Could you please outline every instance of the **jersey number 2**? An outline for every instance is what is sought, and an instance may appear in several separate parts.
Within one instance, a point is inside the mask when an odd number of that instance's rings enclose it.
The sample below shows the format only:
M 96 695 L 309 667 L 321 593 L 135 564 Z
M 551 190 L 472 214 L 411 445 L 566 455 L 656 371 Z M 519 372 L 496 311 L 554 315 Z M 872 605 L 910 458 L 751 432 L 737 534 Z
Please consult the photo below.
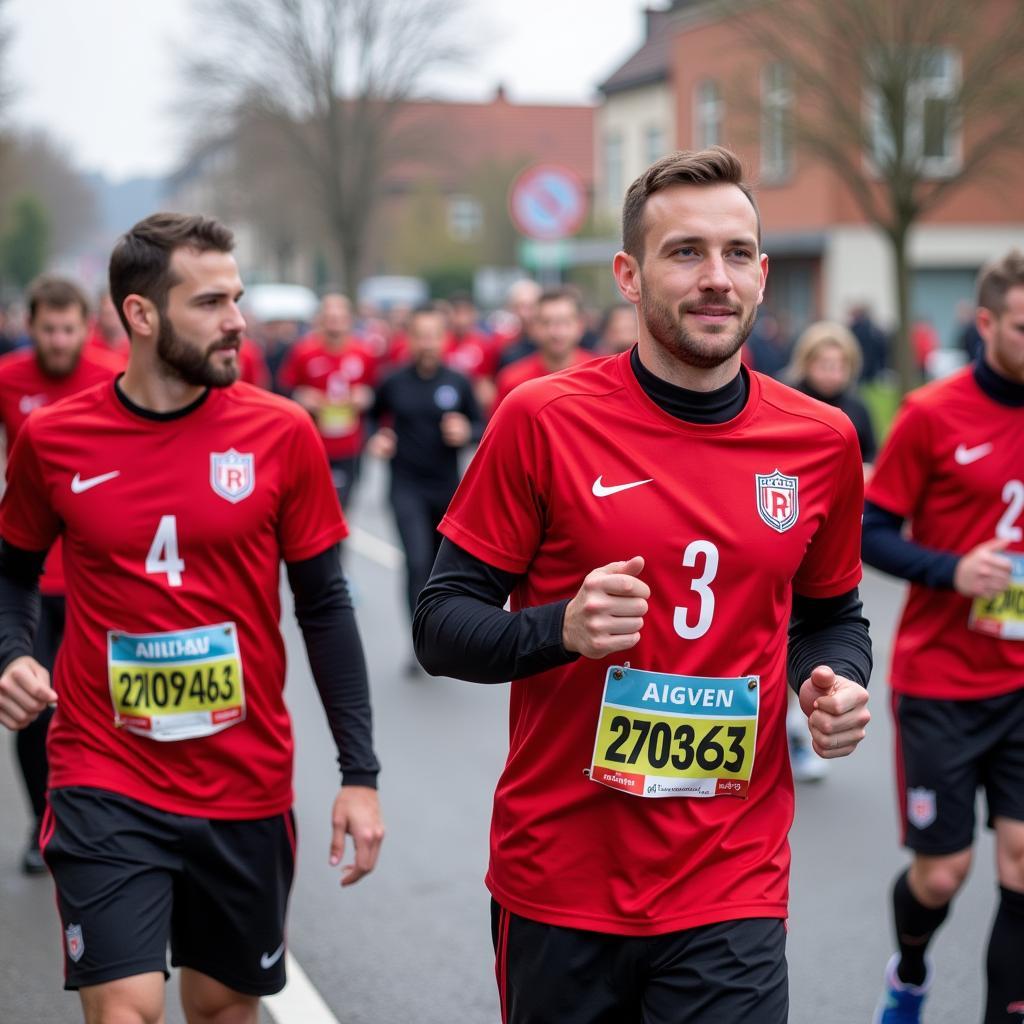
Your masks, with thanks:
M 704 635 L 710 628 L 715 608 L 715 597 L 710 585 L 716 577 L 719 561 L 719 553 L 717 548 L 712 542 L 705 540 L 694 540 L 686 548 L 683 555 L 682 564 L 688 567 L 696 567 L 698 556 L 704 556 L 703 572 L 692 580 L 690 587 L 700 598 L 700 607 L 696 623 L 690 625 L 688 608 L 677 606 L 674 611 L 673 624 L 676 633 L 683 639 L 695 639 Z
M 1014 479 L 1008 481 L 1004 487 L 1002 494 L 1002 498 L 1008 506 L 998 523 L 996 530 L 996 535 L 999 539 L 1012 543 L 1019 542 L 1022 538 L 1022 527 L 1014 525 L 1024 509 L 1024 482 Z
M 185 562 L 179 555 L 175 515 L 164 515 L 161 519 L 146 558 L 145 567 L 146 574 L 166 574 L 168 585 L 172 587 L 182 587 L 182 574 L 185 569 Z

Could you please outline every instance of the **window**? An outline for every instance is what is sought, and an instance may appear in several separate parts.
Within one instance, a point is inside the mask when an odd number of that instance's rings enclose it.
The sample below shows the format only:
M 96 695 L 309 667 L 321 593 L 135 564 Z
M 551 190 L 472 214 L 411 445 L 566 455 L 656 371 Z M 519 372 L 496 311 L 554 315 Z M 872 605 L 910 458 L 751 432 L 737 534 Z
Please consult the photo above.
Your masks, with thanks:
M 762 76 L 761 151 L 761 171 L 763 180 L 779 180 L 788 176 L 792 169 L 791 140 L 791 109 L 793 97 L 788 67 L 781 63 L 773 63 L 764 68 Z
M 911 79 L 904 89 L 896 71 L 893 93 L 902 96 L 905 91 L 907 107 L 904 131 L 904 162 L 919 169 L 925 176 L 940 177 L 956 173 L 961 163 L 961 139 L 956 100 L 960 82 L 960 59 L 951 49 L 934 48 L 915 52 L 903 61 L 903 74 L 909 65 Z M 869 90 L 866 102 L 872 161 L 878 167 L 891 163 L 896 155 L 892 129 L 892 118 L 878 85 Z M 885 65 L 880 65 L 871 76 L 876 82 L 885 76 Z
M 604 170 L 607 205 L 614 208 L 622 204 L 625 189 L 623 156 L 623 144 L 621 135 L 617 132 L 608 132 L 604 140 Z
M 644 152 L 646 165 L 650 165 L 662 157 L 665 153 L 665 133 L 659 125 L 648 125 L 644 134 Z
M 452 239 L 461 242 L 471 242 L 480 237 L 483 229 L 483 211 L 480 202 L 472 196 L 464 195 L 456 195 L 449 198 L 448 203 L 448 232 Z
M 706 80 L 697 85 L 696 96 L 695 125 L 695 146 L 699 149 L 722 143 L 722 121 L 724 113 L 724 105 L 717 82 Z

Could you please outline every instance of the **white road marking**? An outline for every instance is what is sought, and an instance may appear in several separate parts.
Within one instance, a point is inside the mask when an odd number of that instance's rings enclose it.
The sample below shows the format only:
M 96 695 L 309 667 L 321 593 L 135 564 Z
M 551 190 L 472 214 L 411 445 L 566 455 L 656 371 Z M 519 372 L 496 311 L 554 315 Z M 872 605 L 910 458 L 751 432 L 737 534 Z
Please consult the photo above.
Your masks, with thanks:
M 359 554 L 389 569 L 398 569 L 404 565 L 404 554 L 398 547 L 355 525 L 350 525 L 349 537 L 344 543 L 348 545 Z
M 286 958 L 287 984 L 283 990 L 275 995 L 264 997 L 263 1004 L 276 1024 L 339 1024 L 338 1018 L 334 1015 L 291 953 L 287 951 Z

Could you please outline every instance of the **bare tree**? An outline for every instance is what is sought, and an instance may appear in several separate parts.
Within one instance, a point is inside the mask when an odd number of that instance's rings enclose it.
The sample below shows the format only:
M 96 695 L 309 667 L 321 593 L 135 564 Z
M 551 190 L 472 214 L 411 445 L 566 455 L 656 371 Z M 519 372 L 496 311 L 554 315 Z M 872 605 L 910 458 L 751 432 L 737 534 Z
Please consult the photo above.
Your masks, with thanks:
M 916 374 L 909 338 L 910 306 L 908 238 L 916 223 L 967 182 L 1016 166 L 1001 159 L 1024 149 L 1024 5 L 1016 0 L 796 0 L 716 0 L 709 8 L 732 19 L 756 53 L 784 67 L 796 99 L 789 111 L 787 128 L 796 146 L 826 163 L 850 190 L 864 216 L 884 233 L 892 252 L 897 312 L 897 364 L 903 390 L 913 385 Z M 760 109 L 760 99 L 748 93 L 743 105 L 751 112 Z
M 232 134 L 241 126 L 258 123 L 264 133 L 269 127 L 278 147 L 293 158 L 296 174 L 292 187 L 310 200 L 327 234 L 347 288 L 352 292 L 358 283 L 369 230 L 390 162 L 400 158 L 403 142 L 393 130 L 400 106 L 421 86 L 427 73 L 464 57 L 453 22 L 461 10 L 463 0 L 196 0 L 200 38 L 207 41 L 184 67 L 189 88 L 186 108 L 190 121 L 207 139 L 211 133 Z

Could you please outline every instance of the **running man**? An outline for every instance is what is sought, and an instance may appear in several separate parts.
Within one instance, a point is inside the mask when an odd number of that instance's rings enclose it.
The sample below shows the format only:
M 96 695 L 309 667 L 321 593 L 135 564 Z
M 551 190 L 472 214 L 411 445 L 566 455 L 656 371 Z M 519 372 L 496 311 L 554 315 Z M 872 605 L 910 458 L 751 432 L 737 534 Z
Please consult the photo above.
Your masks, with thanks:
M 25 420 L 32 411 L 113 377 L 123 369 L 123 360 L 104 349 L 91 347 L 87 340 L 89 304 L 83 292 L 71 280 L 46 275 L 35 280 L 28 288 L 28 330 L 32 347 L 11 352 L 0 359 L 0 417 L 9 453 Z M 18 762 L 32 814 L 32 824 L 20 867 L 25 874 L 45 874 L 46 869 L 39 846 L 40 829 L 46 802 L 47 771 L 46 740 L 51 711 L 48 707 L 27 727 L 19 731 L 15 741 Z M 65 615 L 65 586 L 58 542 L 50 551 L 40 583 L 40 612 L 33 645 L 33 656 L 50 673 L 63 635 Z
M 66 988 L 79 990 L 86 1021 L 162 1021 L 167 943 L 181 972 L 182 1002 L 189 1022 L 257 1022 L 259 996 L 280 990 L 285 982 L 284 921 L 294 864 L 291 726 L 283 699 L 284 647 L 280 632 L 279 565 L 284 559 L 313 672 L 338 749 L 343 782 L 333 808 L 330 862 L 340 864 L 347 833 L 355 839 L 355 862 L 342 869 L 343 886 L 373 869 L 381 838 L 366 667 L 336 547 L 347 531 L 313 422 L 296 404 L 236 381 L 243 322 L 237 304 L 242 292 L 229 231 L 214 220 L 159 213 L 137 224 L 115 246 L 110 265 L 111 292 L 130 338 L 131 354 L 124 376 L 32 414 L 13 449 L 0 519 L 0 723 L 21 730 L 49 704 L 57 704 L 49 737 L 50 793 L 42 840 L 44 856 L 55 879 L 65 948 Z M 37 578 L 46 551 L 61 536 L 67 576 L 67 628 L 51 687 L 49 675 L 30 654 Z
M 407 604 L 411 623 L 417 599 L 430 573 L 441 538 L 436 529 L 459 483 L 459 452 L 480 438 L 482 419 L 469 378 L 441 363 L 446 340 L 444 315 L 433 305 L 413 310 L 408 323 L 408 352 L 411 362 L 385 379 L 377 389 L 371 419 L 382 426 L 367 440 L 368 453 L 390 461 L 389 497 L 405 556 Z M 412 656 L 405 673 L 411 677 L 421 674 L 418 662 Z
M 768 264 L 760 249 L 759 216 L 735 155 L 718 148 L 672 154 L 651 166 L 628 190 L 623 211 L 623 248 L 613 263 L 619 290 L 639 311 L 638 346 L 519 386 L 500 406 L 442 524 L 443 544 L 414 621 L 417 652 L 428 671 L 487 683 L 511 679 L 510 753 L 495 795 L 488 876 L 502 1019 L 513 1024 L 644 1021 L 650 1024 L 785 1024 L 788 1013 L 785 931 L 793 793 L 785 728 L 787 677 L 798 690 L 815 750 L 826 759 L 849 755 L 864 736 L 871 653 L 858 594 L 862 471 L 854 429 L 842 414 L 740 366 L 740 350 L 763 294 Z
M 885 990 L 875 1021 L 884 1024 L 916 1024 L 933 978 L 925 954 L 970 869 L 975 828 L 975 801 L 979 786 L 986 791 L 988 825 L 995 830 L 1000 898 L 988 945 L 985 1024 L 1019 1021 L 1024 1004 L 1024 252 L 1014 251 L 983 269 L 978 278 L 976 323 L 985 347 L 977 363 L 908 396 L 878 460 L 867 493 L 864 521 L 864 559 L 911 584 L 896 636 L 890 675 L 896 731 L 897 782 L 904 845 L 912 852 L 911 864 L 893 883 L 892 902 L 897 949 L 886 970 Z

